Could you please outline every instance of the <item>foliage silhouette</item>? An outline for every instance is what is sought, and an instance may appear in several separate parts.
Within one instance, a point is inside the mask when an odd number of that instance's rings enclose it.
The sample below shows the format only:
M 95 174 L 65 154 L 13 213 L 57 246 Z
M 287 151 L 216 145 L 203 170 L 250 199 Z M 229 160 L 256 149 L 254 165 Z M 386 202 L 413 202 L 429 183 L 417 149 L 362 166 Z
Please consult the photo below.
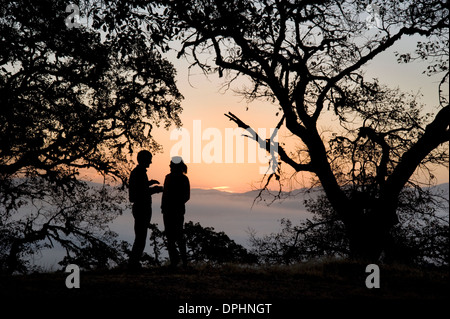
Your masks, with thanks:
M 1 270 L 9 273 L 27 270 L 23 258 L 57 241 L 68 251 L 67 262 L 75 258 L 69 254 L 76 252 L 82 264 L 105 263 L 105 257 L 99 260 L 99 251 L 114 259 L 115 236 L 105 228 L 107 223 L 118 214 L 116 199 L 107 197 L 102 189 L 89 189 L 89 184 L 83 181 L 94 173 L 104 177 L 105 184 L 120 182 L 126 185 L 130 164 L 127 157 L 138 149 L 145 148 L 157 151 L 159 147 L 150 134 L 153 125 L 168 127 L 172 124 L 179 125 L 180 102 L 182 97 L 175 84 L 175 70 L 150 42 L 139 34 L 106 34 L 83 25 L 71 28 L 65 26 L 67 1 L 57 0 L 30 1 L 24 0 L 14 2 L 0 0 L 0 202 Z M 89 1 L 74 1 L 83 12 L 92 10 Z M 20 215 L 19 208 L 29 206 L 28 214 Z M 46 203 L 55 203 L 55 210 Z
M 399 197 L 404 188 L 418 184 L 419 173 L 424 173 L 433 184 L 432 166 L 448 164 L 448 152 L 450 109 L 448 102 L 448 10 L 446 1 L 381 1 L 380 17 L 381 25 L 369 25 L 359 17 L 367 13 L 367 3 L 363 1 L 263 1 L 237 0 L 215 1 L 159 1 L 151 2 L 143 1 L 136 5 L 159 4 L 164 14 L 157 21 L 168 44 L 174 38 L 182 43 L 177 53 L 179 57 L 191 58 L 191 67 L 200 67 L 206 75 L 215 72 L 225 77 L 225 87 L 232 87 L 234 80 L 244 78 L 251 83 L 239 92 L 250 101 L 267 100 L 274 104 L 274 127 L 285 127 L 293 138 L 297 139 L 297 147 L 288 150 L 282 140 L 277 143 L 279 160 L 299 174 L 313 175 L 315 183 L 323 188 L 331 205 L 344 225 L 352 256 L 376 262 L 391 241 L 391 231 L 398 222 Z M 418 44 L 416 52 L 396 53 L 400 63 L 417 59 L 429 64 L 428 73 L 439 78 L 436 82 L 440 103 L 436 106 L 436 115 L 425 111 L 417 96 L 403 93 L 365 76 L 365 66 L 377 57 L 394 48 L 404 37 L 427 38 Z M 261 139 L 253 128 L 233 113 L 225 115 L 238 126 L 247 130 L 263 149 L 269 151 L 274 141 Z M 281 189 L 284 179 L 282 167 L 278 162 L 276 171 L 267 175 L 265 187 L 277 180 Z M 320 128 L 329 117 L 336 118 L 338 125 L 332 133 Z M 154 11 L 148 10 L 149 14 L 144 16 L 151 18 Z
M 258 260 L 255 255 L 247 251 L 246 248 L 238 244 L 231 239 L 223 232 L 217 232 L 211 227 L 204 227 L 197 223 L 190 221 L 184 224 L 184 231 L 187 249 L 188 261 L 192 263 L 201 264 L 201 263 L 216 264 L 232 263 L 243 264 L 249 264 L 254 263 Z M 168 257 L 163 253 L 167 246 L 166 239 L 164 231 L 160 230 L 157 224 L 151 224 L 151 228 L 150 243 L 152 254 L 148 254 L 143 258 L 145 266 L 162 266 L 168 261 Z
M 401 192 L 399 207 L 399 216 L 400 222 L 392 230 L 392 241 L 388 246 L 393 252 L 384 255 L 381 261 L 385 263 L 397 263 L 412 266 L 440 266 L 449 267 L 449 217 L 447 213 L 449 208 L 448 190 L 429 188 L 420 189 L 408 188 Z M 258 238 L 254 232 L 250 233 L 251 252 L 258 257 L 258 262 L 266 264 L 293 264 L 321 258 L 330 259 L 348 257 L 351 253 L 348 238 L 346 237 L 345 226 L 334 211 L 325 194 L 321 193 L 315 197 L 305 200 L 305 208 L 314 215 L 294 226 L 290 219 L 281 219 L 280 223 L 282 230 L 278 233 L 274 233 Z

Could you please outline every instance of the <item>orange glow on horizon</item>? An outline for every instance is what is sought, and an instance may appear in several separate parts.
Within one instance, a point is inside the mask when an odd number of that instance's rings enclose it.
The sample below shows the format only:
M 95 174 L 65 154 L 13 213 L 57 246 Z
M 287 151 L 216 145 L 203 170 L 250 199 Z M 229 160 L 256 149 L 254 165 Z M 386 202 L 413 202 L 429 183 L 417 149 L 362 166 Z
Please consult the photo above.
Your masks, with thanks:
M 215 128 L 223 134 L 226 129 L 235 129 L 237 125 L 225 117 L 225 113 L 232 112 L 243 121 L 254 128 L 270 129 L 276 126 L 280 118 L 277 114 L 279 106 L 263 101 L 255 101 L 249 104 L 240 96 L 231 90 L 225 91 L 222 85 L 224 81 L 212 75 L 207 79 L 202 72 L 188 75 L 186 61 L 169 58 L 178 71 L 177 84 L 184 97 L 182 104 L 183 110 L 180 116 L 183 128 L 193 133 L 193 123 L 200 120 L 202 129 Z M 225 190 L 232 192 L 244 192 L 260 188 L 263 176 L 260 172 L 261 163 L 224 163 L 216 163 L 194 162 L 191 148 L 187 175 L 193 188 Z M 423 101 L 427 106 L 427 111 L 436 112 L 436 85 L 433 79 L 422 74 L 422 70 L 411 64 L 398 64 L 393 53 L 397 47 L 371 61 L 367 68 L 367 77 L 378 77 L 380 81 L 394 88 L 398 86 L 405 91 L 420 91 L 424 96 Z M 158 180 L 162 185 L 165 175 L 169 173 L 170 154 L 171 148 L 178 142 L 170 139 L 170 133 L 174 126 L 167 130 L 163 128 L 154 127 L 151 133 L 155 139 L 163 148 L 162 152 L 154 154 L 153 162 L 148 171 L 149 178 Z M 288 180 L 287 190 L 311 186 L 311 173 L 300 173 Z M 448 167 L 438 167 L 434 173 L 437 178 L 438 183 L 447 183 L 449 179 Z M 320 129 L 333 132 L 336 122 L 326 116 L 319 125 Z M 279 141 L 283 142 L 290 133 L 283 127 L 279 134 Z M 294 173 L 286 164 L 282 164 L 282 169 L 293 177 Z M 244 81 L 235 81 L 233 87 L 244 86 Z M 206 145 L 209 141 L 202 141 L 202 147 Z M 412 46 L 406 39 L 406 45 Z M 277 189 L 276 182 L 272 188 Z M 294 150 L 292 143 L 290 150 Z M 135 150 L 135 157 L 139 150 Z

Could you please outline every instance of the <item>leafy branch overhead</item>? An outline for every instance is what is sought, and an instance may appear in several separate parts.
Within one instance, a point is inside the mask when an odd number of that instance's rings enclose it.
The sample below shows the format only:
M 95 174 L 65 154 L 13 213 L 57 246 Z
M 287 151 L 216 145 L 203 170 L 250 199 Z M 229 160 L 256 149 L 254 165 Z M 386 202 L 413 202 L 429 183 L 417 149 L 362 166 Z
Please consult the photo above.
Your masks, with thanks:
M 0 166 L 0 172 L 8 177 L 25 172 L 36 174 L 58 174 L 59 168 L 64 166 L 73 176 L 80 168 L 92 168 L 105 175 L 109 175 L 125 181 L 127 172 L 123 170 L 126 155 L 137 147 L 153 147 L 155 143 L 151 136 L 152 125 L 180 125 L 179 115 L 182 96 L 175 85 L 173 66 L 141 38 L 129 36 L 126 42 L 120 41 L 112 35 L 105 38 L 99 33 L 82 26 L 70 29 L 65 26 L 65 1 L 42 1 L 29 5 L 2 1 L 0 68 L 0 103 L 2 107 L 0 113 L 1 127 L 0 136 L 2 144 Z
M 75 1 L 87 22 L 76 28 L 65 27 L 67 1 L 0 1 L 0 223 L 2 242 L 0 253 L 8 258 L 9 271 L 20 266 L 20 256 L 31 253 L 42 237 L 65 244 L 69 252 L 82 249 L 63 237 L 64 231 L 75 236 L 80 235 L 95 248 L 98 243 L 82 225 L 100 227 L 106 237 L 101 241 L 113 248 L 112 235 L 87 212 L 75 223 L 69 206 L 45 214 L 38 204 L 53 202 L 69 204 L 77 201 L 77 195 L 86 185 L 80 178 L 80 171 L 88 169 L 126 183 L 129 167 L 127 156 L 138 148 L 159 148 L 152 136 L 153 125 L 180 125 L 181 102 L 183 98 L 175 83 L 175 68 L 162 55 L 175 46 L 179 58 L 189 58 L 192 67 L 198 67 L 206 73 L 216 72 L 225 79 L 230 88 L 238 79 L 245 78 L 250 85 L 239 90 L 248 101 L 265 100 L 274 104 L 273 127 L 285 129 L 296 144 L 292 149 L 279 140 L 276 162 L 283 162 L 297 174 L 305 172 L 313 176 L 315 184 L 321 186 L 336 217 L 343 225 L 351 256 L 376 260 L 389 249 L 393 229 L 403 221 L 399 218 L 401 193 L 410 186 L 418 185 L 418 173 L 424 173 L 432 184 L 434 166 L 447 166 L 450 117 L 448 99 L 448 8 L 445 0 L 391 1 L 375 1 L 380 9 L 376 24 L 367 24 L 363 17 L 368 14 L 366 1 L 330 0 L 325 1 L 293 0 L 193 0 Z M 424 62 L 425 73 L 435 78 L 437 105 L 422 105 L 418 95 L 407 94 L 383 84 L 383 79 L 368 79 L 365 75 L 366 65 L 381 55 L 387 55 L 406 39 L 417 41 L 416 51 L 392 53 L 392 59 L 405 63 Z M 226 117 L 247 132 L 264 149 L 270 152 L 274 139 L 260 140 L 251 123 L 244 123 L 237 114 L 227 113 Z M 17 209 L 22 205 L 34 205 L 31 214 L 17 221 Z M 266 188 L 274 176 L 281 183 L 282 169 L 278 164 L 276 172 L 266 177 Z M 322 124 L 331 118 L 337 120 L 332 132 L 323 131 Z M 96 199 L 103 212 L 114 209 L 114 203 Z M 86 212 L 95 211 L 94 206 L 88 206 Z M 69 196 L 66 201 L 60 201 L 63 195 Z
M 323 188 L 331 205 L 345 225 L 352 252 L 357 256 L 374 259 L 380 256 L 392 228 L 399 220 L 397 214 L 399 196 L 404 188 L 417 182 L 417 171 L 423 171 L 432 180 L 432 168 L 436 165 L 448 165 L 448 152 L 450 109 L 443 83 L 448 83 L 448 21 L 447 1 L 376 1 L 379 10 L 376 24 L 368 24 L 363 17 L 368 14 L 366 2 L 338 0 L 322 1 L 248 1 L 244 0 L 206 1 L 161 1 L 151 2 L 165 9 L 164 22 L 167 42 L 175 38 L 182 44 L 177 56 L 192 58 L 192 66 L 199 67 L 208 73 L 214 70 L 221 76 L 228 74 L 229 87 L 237 79 L 246 78 L 250 84 L 239 92 L 249 100 L 269 100 L 274 106 L 274 126 L 281 122 L 292 138 L 297 140 L 296 149 L 288 151 L 280 141 L 279 158 L 296 172 L 314 173 L 316 183 Z M 365 67 L 375 58 L 387 54 L 405 39 L 417 40 L 416 58 L 430 63 L 427 72 L 441 77 L 438 90 L 440 106 L 426 105 L 428 109 L 438 107 L 435 115 L 426 113 L 417 96 L 406 94 L 365 76 Z M 252 132 L 252 123 L 244 123 L 236 114 L 225 115 L 238 126 Z M 337 118 L 337 125 L 330 134 L 321 130 L 323 120 Z M 260 147 L 267 150 L 268 142 L 259 141 Z M 428 39 L 425 46 L 421 42 L 423 38 Z
M 167 127 L 173 124 L 179 127 L 182 96 L 175 83 L 175 69 L 153 45 L 135 33 L 123 34 L 105 33 L 83 24 L 70 28 L 65 25 L 68 14 L 66 10 L 68 1 L 10 1 L 0 0 L 0 236 L 2 240 L 0 247 L 0 271 L 12 272 L 26 268 L 26 258 L 48 246 L 61 245 L 67 252 L 66 259 L 81 258 L 78 262 L 86 265 L 105 264 L 108 259 L 118 262 L 115 236 L 106 225 L 123 211 L 116 206 L 122 195 L 112 199 L 102 193 L 105 189 L 93 187 L 81 178 L 88 172 L 96 172 L 106 180 L 115 179 L 126 185 L 129 172 L 129 155 L 141 148 L 159 150 L 160 146 L 152 137 L 152 126 Z M 75 1 L 79 8 L 85 12 L 93 2 L 87 1 Z M 30 208 L 25 215 L 18 210 L 24 207 Z

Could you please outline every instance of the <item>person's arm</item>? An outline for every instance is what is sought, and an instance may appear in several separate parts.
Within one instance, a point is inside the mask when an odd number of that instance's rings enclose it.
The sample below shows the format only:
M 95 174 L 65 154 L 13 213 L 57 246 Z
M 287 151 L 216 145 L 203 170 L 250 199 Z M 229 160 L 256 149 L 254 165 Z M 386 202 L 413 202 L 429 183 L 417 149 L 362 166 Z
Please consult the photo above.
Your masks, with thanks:
M 184 203 L 186 203 L 190 198 L 190 184 L 189 180 L 187 176 L 185 176 L 185 181 L 184 198 Z
M 162 196 L 161 201 L 161 208 L 162 212 L 166 207 L 167 209 L 167 199 L 168 201 L 167 194 L 168 187 L 170 180 L 169 175 L 166 175 L 164 182 L 164 187 Z
M 149 187 L 149 194 L 151 195 L 162 192 L 163 191 L 163 187 L 161 186 L 152 186 L 154 187 Z
M 136 188 L 135 183 L 136 183 L 135 179 L 135 175 L 133 171 L 130 175 L 129 180 L 129 201 L 131 202 L 135 202 L 136 200 Z

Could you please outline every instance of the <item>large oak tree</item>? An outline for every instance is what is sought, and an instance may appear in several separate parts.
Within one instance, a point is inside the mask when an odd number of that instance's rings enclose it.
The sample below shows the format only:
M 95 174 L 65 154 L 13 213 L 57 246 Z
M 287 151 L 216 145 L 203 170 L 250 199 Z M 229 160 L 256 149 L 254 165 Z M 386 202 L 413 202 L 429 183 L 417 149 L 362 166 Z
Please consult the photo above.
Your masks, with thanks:
M 122 8 L 139 8 L 141 22 L 149 19 L 160 23 L 158 28 L 149 28 L 146 33 L 162 42 L 176 39 L 180 42 L 179 57 L 190 55 L 192 63 L 207 72 L 217 71 L 221 76 L 226 72 L 230 74 L 229 82 L 243 77 L 250 80 L 251 85 L 241 93 L 251 100 L 267 99 L 275 103 L 274 127 L 284 126 L 298 141 L 298 151 L 291 152 L 278 144 L 278 155 L 281 162 L 298 172 L 312 173 L 323 188 L 331 205 L 345 225 L 352 253 L 357 256 L 376 260 L 389 241 L 391 229 L 398 220 L 396 213 L 400 191 L 411 184 L 418 169 L 429 168 L 433 165 L 448 165 L 448 152 L 450 109 L 444 90 L 448 81 L 448 9 L 445 1 L 375 1 L 368 7 L 365 1 L 330 0 L 326 1 L 304 0 L 178 0 L 138 1 L 125 5 L 120 1 L 108 1 Z M 401 63 L 417 59 L 426 59 L 430 62 L 428 71 L 443 75 L 439 85 L 440 103 L 435 115 L 425 114 L 417 98 L 382 84 L 383 80 L 366 79 L 364 72 L 366 64 L 395 45 L 404 38 L 414 36 L 424 39 L 415 52 L 404 52 L 397 55 Z M 339 126 L 334 133 L 327 136 L 320 129 L 320 121 L 333 115 L 339 119 Z M 226 115 L 239 126 L 252 132 L 251 123 L 246 123 L 233 113 Z M 260 144 L 269 151 L 271 140 Z M 279 172 L 275 172 L 267 178 L 278 177 Z
M 106 33 L 94 28 L 99 22 L 99 4 L 91 1 L 74 1 L 80 11 L 66 10 L 68 1 L 40 0 L 5 1 L 0 0 L 0 238 L 0 269 L 8 271 L 24 270 L 26 256 L 58 242 L 80 266 L 103 262 L 102 255 L 114 255 L 111 242 L 115 239 L 105 226 L 120 212 L 120 197 L 111 197 L 104 188 L 92 188 L 79 178 L 82 170 L 89 169 L 99 175 L 126 183 L 129 170 L 128 156 L 141 148 L 154 149 L 158 147 L 151 135 L 152 125 L 179 125 L 180 102 L 182 97 L 176 86 L 174 78 L 175 71 L 171 64 L 163 58 L 151 42 L 139 33 Z M 71 14 L 79 13 L 80 19 Z

